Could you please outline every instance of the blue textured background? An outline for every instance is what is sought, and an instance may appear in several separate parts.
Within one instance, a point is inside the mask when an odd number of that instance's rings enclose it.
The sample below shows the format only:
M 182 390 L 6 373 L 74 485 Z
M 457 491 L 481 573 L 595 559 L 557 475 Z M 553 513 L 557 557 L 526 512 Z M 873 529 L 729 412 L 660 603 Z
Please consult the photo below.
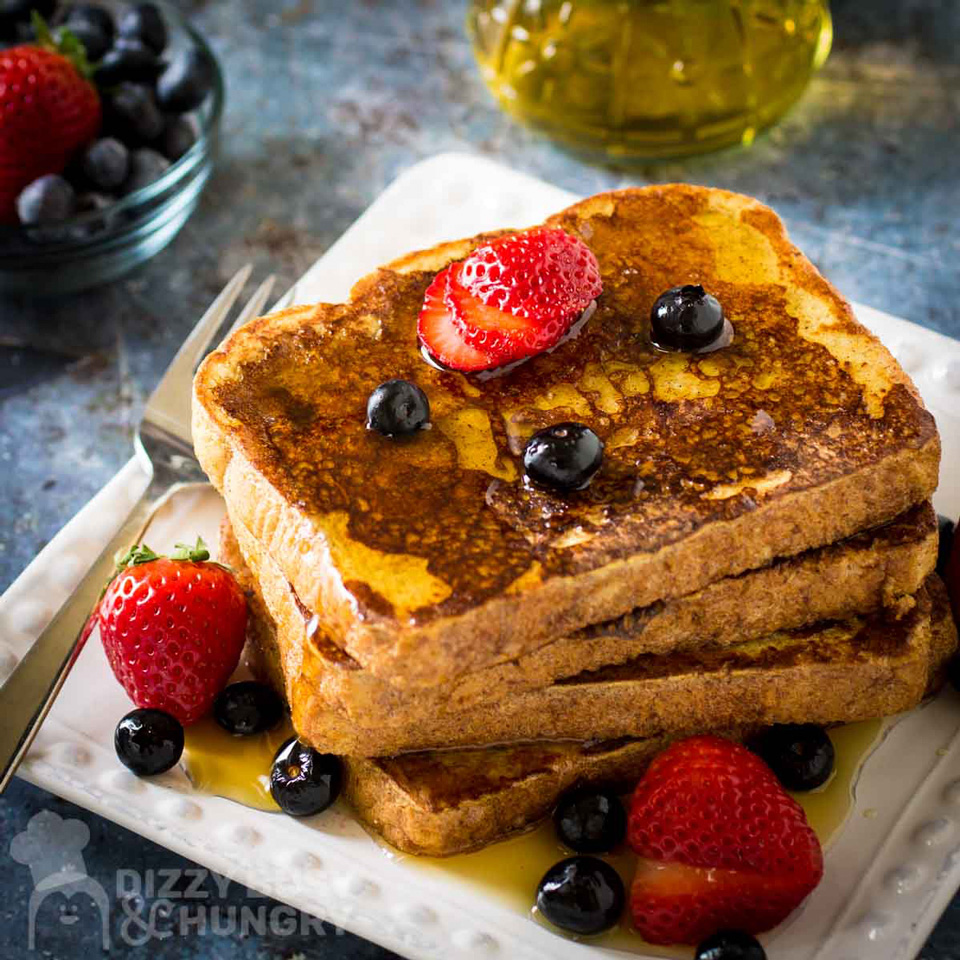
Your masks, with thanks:
M 837 38 L 834 53 L 800 105 L 752 148 L 622 173 L 583 164 L 511 122 L 492 104 L 476 74 L 463 31 L 464 0 L 402 0 L 345 2 L 256 0 L 179 3 L 211 40 L 225 64 L 229 90 L 222 160 L 196 215 L 169 249 L 134 275 L 108 288 L 53 304 L 0 299 L 0 591 L 8 585 L 47 541 L 126 460 L 142 403 L 201 310 L 239 264 L 252 259 L 259 275 L 276 270 L 286 282 L 296 278 L 403 168 L 443 150 L 474 150 L 583 194 L 632 183 L 689 179 L 758 195 L 782 213 L 795 239 L 844 294 L 960 338 L 960 5 L 952 0 L 834 0 Z M 86 866 L 113 893 L 116 870 L 184 869 L 187 861 L 18 781 L 0 800 L 0 957 L 25 959 L 29 873 L 5 854 L 9 841 L 39 809 L 81 817 L 92 828 Z M 111 956 L 196 957 L 230 960 L 266 957 L 382 958 L 388 955 L 350 936 L 315 932 L 176 937 L 135 948 L 123 945 L 117 908 Z M 53 913 L 42 915 L 41 955 L 62 958 L 99 955 L 93 923 L 61 925 Z M 960 957 L 960 902 L 954 901 L 922 953 L 924 960 Z M 222 907 L 276 907 L 232 884 L 223 900 L 209 877 L 204 887 Z

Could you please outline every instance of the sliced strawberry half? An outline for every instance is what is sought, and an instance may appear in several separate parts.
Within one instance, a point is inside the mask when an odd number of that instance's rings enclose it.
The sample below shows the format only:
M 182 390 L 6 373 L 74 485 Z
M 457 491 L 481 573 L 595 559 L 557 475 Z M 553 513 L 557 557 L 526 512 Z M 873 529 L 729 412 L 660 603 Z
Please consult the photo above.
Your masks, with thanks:
M 494 368 L 521 361 L 556 346 L 602 288 L 597 260 L 583 242 L 557 228 L 540 228 L 496 240 L 477 249 L 461 263 L 442 271 L 427 292 L 418 327 L 420 338 L 432 355 L 445 364 L 466 372 Z M 442 294 L 445 311 L 440 309 L 437 299 Z M 454 359 L 443 360 L 443 351 Z M 451 319 L 455 330 L 448 329 Z
M 757 933 L 773 928 L 792 912 L 809 890 L 804 882 L 786 873 L 774 876 L 735 869 L 696 867 L 677 862 L 660 862 L 640 858 L 630 892 L 631 910 L 635 925 L 647 942 L 662 944 L 686 943 L 696 944 L 724 929 L 742 930 Z
M 458 281 L 459 268 L 455 268 L 446 289 L 446 302 L 465 342 L 494 358 L 499 366 L 533 356 L 557 344 L 569 329 L 577 314 L 547 317 L 538 320 L 513 314 L 485 304 L 478 298 L 470 294 Z
M 640 858 L 631 891 L 631 909 L 635 927 L 649 943 L 695 943 L 723 929 L 741 929 L 752 934 L 762 933 L 783 921 L 819 883 L 823 872 L 822 851 L 801 807 L 785 791 L 771 770 L 761 759 L 742 746 L 713 736 L 697 736 L 674 744 L 655 759 L 633 793 L 628 826 L 628 842 Z
M 478 248 L 462 263 L 457 279 L 467 292 L 488 306 L 497 308 L 516 317 L 528 318 L 540 327 L 545 320 L 574 316 L 582 312 L 602 291 L 599 265 L 592 251 L 579 239 L 556 227 L 541 227 L 499 239 Z
M 426 292 L 418 320 L 418 338 L 434 360 L 446 367 L 465 372 L 478 371 L 498 366 L 498 361 L 489 354 L 466 342 L 446 301 L 446 292 L 453 268 L 449 267 L 438 273 Z

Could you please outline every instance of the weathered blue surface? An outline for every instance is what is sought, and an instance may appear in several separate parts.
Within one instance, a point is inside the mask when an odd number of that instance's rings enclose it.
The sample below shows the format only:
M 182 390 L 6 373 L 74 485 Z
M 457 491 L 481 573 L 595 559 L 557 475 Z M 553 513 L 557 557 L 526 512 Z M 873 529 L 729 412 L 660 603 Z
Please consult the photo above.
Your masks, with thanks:
M 960 338 L 960 62 L 960 6 L 940 0 L 835 0 L 837 42 L 833 56 L 798 108 L 751 149 L 637 170 L 631 175 L 586 165 L 510 122 L 490 101 L 475 72 L 462 29 L 463 0 L 390 0 L 347 3 L 263 0 L 180 3 L 212 41 L 225 63 L 229 93 L 222 160 L 198 213 L 171 247 L 138 273 L 112 287 L 53 305 L 0 300 L 0 590 L 7 586 L 37 551 L 127 459 L 140 406 L 203 307 L 240 263 L 253 259 L 259 276 L 273 269 L 290 282 L 312 262 L 402 169 L 444 149 L 475 150 L 583 194 L 632 183 L 683 179 L 741 190 L 767 200 L 784 216 L 796 240 L 846 295 Z M 26 958 L 27 871 L 6 856 L 7 841 L 38 809 L 72 810 L 92 826 L 91 871 L 107 880 L 118 870 L 184 866 L 178 857 L 20 783 L 0 801 L 0 957 Z M 158 960 L 199 955 L 234 960 L 269 956 L 378 957 L 352 937 L 208 936 L 153 942 L 148 951 Z M 960 955 L 960 905 L 955 901 L 922 954 L 924 960 L 944 960 Z M 90 956 L 79 947 L 78 929 L 51 922 L 48 942 L 37 945 L 54 957 Z M 143 954 L 119 943 L 113 956 Z M 247 902 L 234 886 L 225 902 Z

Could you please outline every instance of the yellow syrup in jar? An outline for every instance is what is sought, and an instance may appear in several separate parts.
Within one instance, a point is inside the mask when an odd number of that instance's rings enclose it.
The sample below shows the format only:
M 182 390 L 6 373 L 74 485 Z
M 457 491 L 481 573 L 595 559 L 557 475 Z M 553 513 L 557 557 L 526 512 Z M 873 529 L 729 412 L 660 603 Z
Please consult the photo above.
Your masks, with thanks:
M 611 159 L 674 157 L 695 154 L 736 143 L 750 143 L 758 131 L 774 122 L 798 98 L 831 50 L 832 24 L 827 0 L 473 0 L 467 24 L 481 76 L 506 111 L 570 146 Z

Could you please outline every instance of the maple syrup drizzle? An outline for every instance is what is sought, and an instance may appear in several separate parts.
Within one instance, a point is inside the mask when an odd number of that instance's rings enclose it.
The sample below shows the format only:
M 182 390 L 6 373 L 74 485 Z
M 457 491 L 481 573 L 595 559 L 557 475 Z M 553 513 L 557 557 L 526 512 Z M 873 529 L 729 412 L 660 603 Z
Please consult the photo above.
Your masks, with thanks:
M 569 937 L 542 918 L 533 906 L 538 882 L 548 868 L 571 853 L 557 841 L 552 822 L 547 820 L 528 833 L 490 846 L 478 852 L 446 858 L 420 858 L 391 852 L 394 856 L 415 867 L 456 877 L 480 888 L 486 893 L 558 934 Z M 858 776 L 863 764 L 882 737 L 885 721 L 877 719 L 835 727 L 829 731 L 836 753 L 835 769 L 829 780 L 814 792 L 792 794 L 805 810 L 808 820 L 824 847 L 828 846 L 852 810 Z M 631 929 L 628 911 L 618 927 L 597 937 L 573 938 L 608 948 L 666 958 L 689 958 L 690 949 L 648 945 Z M 618 869 L 628 891 L 636 858 L 628 850 L 603 857 Z
M 544 920 L 532 906 L 538 881 L 551 865 L 570 854 L 557 840 L 550 819 L 526 833 L 491 845 L 477 852 L 445 858 L 414 857 L 402 853 L 378 840 L 387 856 L 415 868 L 464 881 L 560 935 L 567 936 Z M 276 750 L 295 732 L 288 720 L 274 730 L 252 737 L 233 737 L 217 725 L 210 717 L 186 729 L 182 765 L 195 788 L 257 809 L 276 812 L 278 808 L 269 793 L 269 773 Z M 826 848 L 852 811 L 860 768 L 882 738 L 886 721 L 877 719 L 839 726 L 829 731 L 836 750 L 836 767 L 829 781 L 815 791 L 794 794 L 822 843 Z M 584 938 L 590 943 L 634 953 L 669 958 L 689 957 L 689 949 L 655 947 L 645 943 L 630 927 L 626 916 L 619 927 L 598 937 Z M 633 871 L 634 855 L 623 849 L 605 858 L 619 871 L 628 889 Z
M 207 717 L 185 729 L 185 744 L 181 764 L 194 787 L 201 792 L 223 797 L 255 809 L 273 812 L 280 810 L 270 794 L 269 777 L 274 757 L 280 746 L 295 734 L 289 718 L 270 731 L 249 737 L 233 736 L 219 726 L 212 717 Z

